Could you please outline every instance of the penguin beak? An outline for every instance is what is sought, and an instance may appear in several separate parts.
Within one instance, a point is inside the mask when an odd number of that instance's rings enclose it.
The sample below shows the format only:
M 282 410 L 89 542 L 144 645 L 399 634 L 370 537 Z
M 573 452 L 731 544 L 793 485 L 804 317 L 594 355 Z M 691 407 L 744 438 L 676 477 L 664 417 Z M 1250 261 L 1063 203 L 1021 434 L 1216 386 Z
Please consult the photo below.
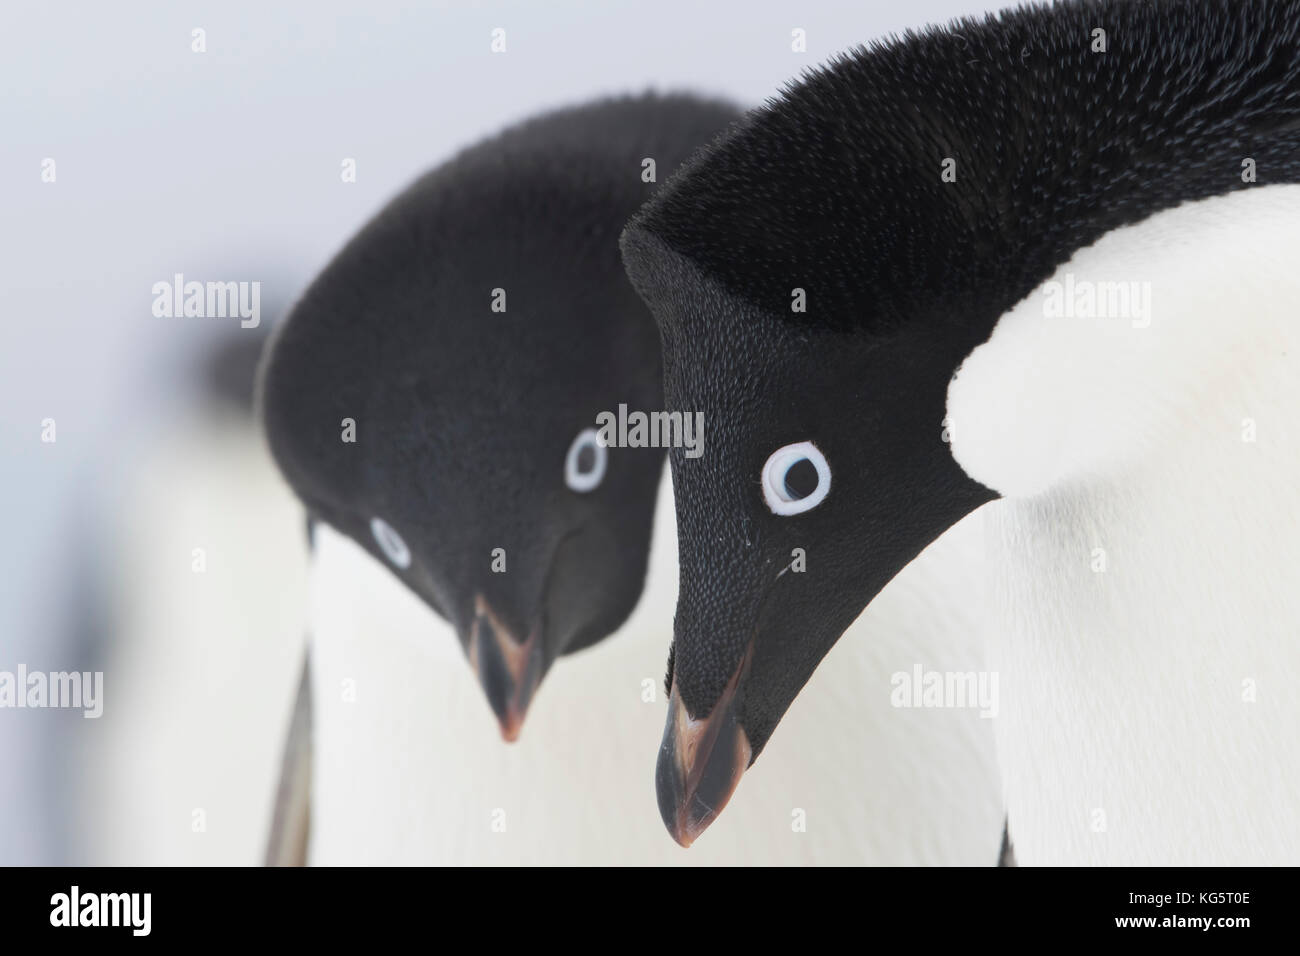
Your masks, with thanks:
M 682 847 L 689 847 L 723 810 L 752 759 L 752 750 L 747 734 L 738 721 L 738 691 L 746 671 L 750 654 L 744 660 L 707 716 L 699 719 L 692 717 L 681 699 L 675 678 L 672 685 L 667 720 L 656 767 L 656 791 L 661 816 L 669 832 Z
M 469 661 L 499 722 L 503 739 L 510 743 L 518 739 L 527 709 L 549 664 L 543 645 L 540 620 L 534 623 L 527 636 L 521 640 L 508 629 L 482 595 L 475 597 L 475 614 L 467 646 Z

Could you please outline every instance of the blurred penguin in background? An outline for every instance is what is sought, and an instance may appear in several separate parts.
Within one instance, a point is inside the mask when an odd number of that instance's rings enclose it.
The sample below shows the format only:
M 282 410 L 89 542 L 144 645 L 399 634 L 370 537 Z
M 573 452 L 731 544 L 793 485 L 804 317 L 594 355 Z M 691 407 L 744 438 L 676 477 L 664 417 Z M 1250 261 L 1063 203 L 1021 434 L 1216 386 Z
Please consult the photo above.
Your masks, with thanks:
M 301 507 L 279 479 L 253 415 L 253 383 L 261 351 L 284 306 L 271 297 L 287 283 L 267 280 L 260 327 L 215 330 L 189 346 L 181 360 L 161 374 L 168 406 L 119 449 L 118 465 L 100 476 L 90 577 L 96 607 L 84 617 L 96 630 L 89 640 L 111 704 L 96 721 L 82 721 L 79 763 L 90 784 L 76 787 L 81 828 L 73 837 L 76 861 L 144 865 L 250 865 L 263 859 L 267 793 L 278 776 L 286 697 L 292 694 L 302 655 L 301 607 L 307 596 L 307 557 L 303 550 Z M 236 274 L 266 274 L 246 267 Z

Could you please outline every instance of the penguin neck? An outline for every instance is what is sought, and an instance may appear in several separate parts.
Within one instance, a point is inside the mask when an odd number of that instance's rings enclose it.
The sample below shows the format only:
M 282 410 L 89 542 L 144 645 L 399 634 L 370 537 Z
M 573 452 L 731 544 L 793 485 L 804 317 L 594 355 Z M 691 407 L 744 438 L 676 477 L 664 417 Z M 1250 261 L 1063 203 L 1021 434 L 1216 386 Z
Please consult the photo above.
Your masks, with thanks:
M 998 603 L 991 628 L 991 666 L 1003 674 L 1004 700 L 997 733 L 1014 838 L 1022 863 L 1250 863 L 1295 861 L 1300 833 L 1277 812 L 1300 781 L 1300 752 L 1288 732 L 1300 718 L 1300 703 L 1288 689 L 1300 680 L 1300 652 L 1292 635 L 1300 610 L 1300 511 L 1294 504 L 1300 473 L 1300 433 L 1292 414 L 1300 402 L 1300 277 L 1293 265 L 1300 246 L 1300 185 L 1268 187 L 1177 208 L 1081 250 L 1042 288 L 1003 316 L 988 343 L 973 351 L 949 390 L 954 456 L 968 472 L 1006 496 L 986 511 Z M 1074 285 L 1134 279 L 1148 283 L 1149 315 L 1044 317 L 1049 283 L 1064 284 L 1070 274 Z

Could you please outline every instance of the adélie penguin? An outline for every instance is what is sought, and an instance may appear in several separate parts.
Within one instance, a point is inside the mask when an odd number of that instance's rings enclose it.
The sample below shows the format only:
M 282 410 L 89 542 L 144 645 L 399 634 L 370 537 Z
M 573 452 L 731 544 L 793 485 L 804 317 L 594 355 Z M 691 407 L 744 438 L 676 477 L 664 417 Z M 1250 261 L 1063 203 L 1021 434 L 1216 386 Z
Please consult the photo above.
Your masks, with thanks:
M 262 325 L 259 329 L 225 328 L 195 343 L 184 362 L 158 369 L 147 397 L 135 399 L 133 410 L 166 398 L 161 411 L 137 415 L 137 428 L 117 438 L 115 463 L 98 469 L 90 499 L 96 503 L 85 540 L 101 544 L 90 552 L 98 585 L 85 593 L 104 595 L 88 618 L 101 630 L 103 664 L 113 699 L 78 758 L 85 780 L 81 827 L 77 862 L 92 865 L 249 865 L 263 858 L 267 794 L 279 766 L 281 742 L 267 727 L 278 727 L 302 654 L 302 608 L 308 596 L 308 562 L 302 546 L 301 509 L 273 466 L 252 414 L 254 374 L 267 329 L 283 314 L 270 290 L 285 288 L 284 274 L 263 267 Z
M 326 524 L 365 549 L 453 628 L 507 740 L 517 739 L 527 707 L 554 658 L 604 638 L 629 614 L 641 590 L 662 452 L 611 457 L 590 428 L 602 400 L 615 396 L 648 407 L 660 394 L 655 328 L 620 271 L 616 229 L 646 195 L 661 162 L 670 168 L 737 115 L 734 106 L 687 97 L 648 96 L 559 111 L 518 126 L 455 157 L 416 181 L 353 238 L 309 288 L 277 333 L 260 372 L 259 403 L 272 455 L 307 510 L 319 581 L 338 540 L 318 527 Z M 313 776 L 319 778 L 313 717 L 334 695 L 313 694 L 313 665 L 305 660 L 275 803 L 268 862 L 299 862 L 306 854 Z M 340 614 L 328 607 L 312 626 L 316 679 L 332 670 L 346 645 L 331 641 Z
M 1300 434 L 1293 415 L 1300 393 L 1300 10 L 1298 0 L 1108 1 L 1019 9 L 859 49 L 806 76 L 690 162 L 640 213 L 623 235 L 625 265 L 662 327 L 667 408 L 703 412 L 710 437 L 699 459 L 671 452 L 682 579 L 670 660 L 672 697 L 655 779 L 662 816 L 673 836 L 687 841 L 712 822 L 810 677 L 860 610 L 932 540 L 979 508 L 991 581 L 990 670 L 1001 678 L 995 730 L 1012 840 L 1019 863 L 1300 863 L 1300 698 L 1293 691 L 1300 674 Z M 807 573 L 785 573 L 795 547 L 807 553 Z
M 677 585 L 672 508 L 654 506 L 663 491 L 662 448 L 604 447 L 590 439 L 602 411 L 662 409 L 658 330 L 622 271 L 617 238 L 623 223 L 656 187 L 642 176 L 651 157 L 661 178 L 738 114 L 732 108 L 687 97 L 645 97 L 602 102 L 529 121 L 460 155 L 401 195 L 351 242 L 308 291 L 274 340 L 262 373 L 261 403 L 274 456 L 314 520 L 310 667 L 288 755 L 275 859 L 293 858 L 309 788 L 312 863 L 986 862 L 996 850 L 1002 811 L 993 780 L 990 724 L 974 713 L 901 712 L 863 685 L 888 686 L 890 673 L 910 669 L 921 646 L 927 666 L 976 667 L 977 576 L 953 581 L 953 566 L 973 566 L 979 530 L 889 591 L 859 625 L 886 637 L 862 643 L 828 679 L 825 697 L 864 725 L 827 733 L 823 746 L 773 752 L 770 783 L 689 856 L 663 837 L 641 758 L 662 725 L 662 658 Z M 509 737 L 543 674 L 546 688 L 514 747 L 494 746 L 466 656 Z M 858 752 L 891 771 L 881 800 L 841 772 Z M 549 668 L 558 655 L 595 643 L 619 627 L 619 637 Z M 826 723 L 815 707 L 790 719 Z M 494 289 L 504 292 L 505 311 L 493 311 Z M 646 598 L 620 629 L 643 587 Z
M 262 374 L 262 411 L 273 456 L 314 520 L 327 523 L 364 547 L 454 628 L 506 739 L 515 739 L 536 689 L 556 657 L 593 644 L 616 629 L 635 605 L 643 578 L 662 451 L 618 456 L 597 441 L 596 416 L 615 398 L 635 408 L 653 408 L 660 398 L 657 332 L 620 268 L 616 230 L 650 191 L 642 176 L 645 159 L 670 169 L 737 115 L 733 107 L 692 98 L 646 96 L 561 111 L 527 122 L 462 153 L 412 184 L 353 238 L 309 287 L 273 340 Z

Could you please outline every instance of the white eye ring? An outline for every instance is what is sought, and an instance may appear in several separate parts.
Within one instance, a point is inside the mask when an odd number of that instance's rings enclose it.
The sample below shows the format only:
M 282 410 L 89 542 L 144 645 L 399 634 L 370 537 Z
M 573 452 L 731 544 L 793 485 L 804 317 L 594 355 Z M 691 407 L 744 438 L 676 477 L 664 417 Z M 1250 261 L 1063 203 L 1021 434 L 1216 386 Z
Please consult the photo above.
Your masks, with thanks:
M 582 493 L 592 491 L 601 484 L 606 471 L 608 451 L 599 439 L 597 430 L 589 427 L 578 434 L 571 445 L 566 456 L 565 467 L 565 480 L 568 487 L 574 491 Z M 589 448 L 593 451 L 593 462 L 589 471 L 584 472 L 579 469 L 582 452 Z
M 409 549 L 401 537 L 388 523 L 377 517 L 372 517 L 370 524 L 372 535 L 380 549 L 392 564 L 403 569 L 409 567 L 411 560 L 411 555 Z
M 766 504 L 774 514 L 786 516 L 798 514 L 814 508 L 824 500 L 830 490 L 831 480 L 830 468 L 823 454 L 810 442 L 805 441 L 785 446 L 772 453 L 763 467 L 761 483 Z M 809 460 L 817 471 L 818 484 L 811 493 L 801 498 L 792 497 L 786 485 L 786 478 L 791 467 L 803 460 Z

